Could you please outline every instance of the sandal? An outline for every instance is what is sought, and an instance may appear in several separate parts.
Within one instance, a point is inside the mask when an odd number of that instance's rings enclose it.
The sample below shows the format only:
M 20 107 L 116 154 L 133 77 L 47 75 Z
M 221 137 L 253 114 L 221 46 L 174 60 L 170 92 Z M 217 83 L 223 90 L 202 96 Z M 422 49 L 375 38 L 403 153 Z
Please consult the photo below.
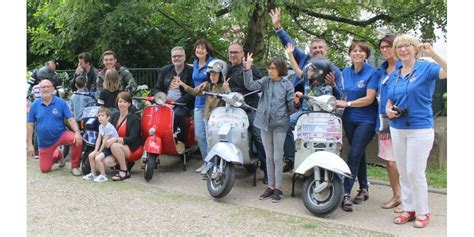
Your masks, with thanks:
M 415 211 L 406 211 L 402 213 L 394 218 L 393 222 L 396 224 L 404 224 L 410 221 L 416 220 L 415 219 Z M 407 213 L 408 215 L 408 216 L 406 215 Z
M 115 181 L 122 181 L 126 179 L 130 178 L 130 175 L 128 171 L 126 170 L 119 170 L 116 175 L 112 177 L 112 180 Z M 120 173 L 120 172 L 124 172 L 125 174 L 125 176 L 121 176 Z
M 398 205 L 397 207 L 395 207 L 393 211 L 395 212 L 393 213 L 403 213 L 404 209 L 402 204 Z
M 391 200 L 387 202 L 382 205 L 381 208 L 386 209 L 391 209 L 396 207 L 400 205 L 401 203 L 401 201 L 400 200 L 394 201 L 395 200 Z
M 429 213 L 425 215 L 420 215 L 416 216 L 416 218 L 414 222 L 414 227 L 421 228 L 426 228 L 429 223 L 430 218 L 430 214 Z M 424 219 L 420 219 L 421 217 L 425 217 Z

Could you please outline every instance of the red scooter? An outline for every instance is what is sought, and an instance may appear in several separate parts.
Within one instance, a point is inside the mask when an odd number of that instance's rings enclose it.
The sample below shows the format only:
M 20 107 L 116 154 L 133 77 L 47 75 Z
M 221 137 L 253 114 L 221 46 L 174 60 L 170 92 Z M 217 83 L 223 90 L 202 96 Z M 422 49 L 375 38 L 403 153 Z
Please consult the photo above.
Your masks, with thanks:
M 183 152 L 178 152 L 176 144 L 175 135 L 173 131 L 174 124 L 174 110 L 168 105 L 181 106 L 186 106 L 184 104 L 166 100 L 166 94 L 159 92 L 153 97 L 133 97 L 133 99 L 145 100 L 155 104 L 145 107 L 142 114 L 141 123 L 142 136 L 144 141 L 144 151 L 142 157 L 143 163 L 145 164 L 144 171 L 144 177 L 147 182 L 152 179 L 154 171 L 159 163 L 159 155 L 168 155 L 180 157 L 183 162 L 183 171 L 186 171 L 186 163 L 187 157 L 192 151 L 191 147 L 196 144 L 194 137 L 194 126 L 192 118 L 187 118 L 185 122 L 187 127 L 185 142 L 185 148 Z

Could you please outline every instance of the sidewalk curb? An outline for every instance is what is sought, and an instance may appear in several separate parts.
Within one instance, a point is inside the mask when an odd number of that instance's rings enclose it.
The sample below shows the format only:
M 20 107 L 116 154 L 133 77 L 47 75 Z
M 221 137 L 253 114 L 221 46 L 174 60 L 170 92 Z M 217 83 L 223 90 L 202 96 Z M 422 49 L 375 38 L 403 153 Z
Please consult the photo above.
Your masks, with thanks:
M 446 195 L 447 195 L 447 191 L 448 190 L 444 189 L 428 188 L 428 192 L 441 194 Z M 370 180 L 369 178 L 369 183 L 372 184 L 378 185 L 391 186 L 389 182 L 376 180 Z

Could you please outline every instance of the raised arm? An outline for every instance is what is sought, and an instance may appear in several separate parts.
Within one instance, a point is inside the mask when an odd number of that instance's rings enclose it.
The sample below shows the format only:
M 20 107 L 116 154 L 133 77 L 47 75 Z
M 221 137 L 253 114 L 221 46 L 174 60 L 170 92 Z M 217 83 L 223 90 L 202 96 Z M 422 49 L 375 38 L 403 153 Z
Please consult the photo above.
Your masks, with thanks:
M 247 57 L 244 61 L 244 71 L 243 75 L 244 81 L 244 85 L 246 88 L 247 89 L 251 91 L 259 90 L 261 89 L 261 85 L 259 81 L 254 81 L 253 78 L 253 74 L 251 68 L 251 67 L 253 63 L 252 53 L 247 53 Z
M 442 58 L 437 54 L 433 51 L 432 46 L 428 43 L 423 43 L 418 46 L 418 48 L 421 53 L 425 53 L 438 63 L 441 67 L 440 71 L 439 72 L 439 79 L 446 79 L 447 77 L 447 64 L 446 60 Z
M 288 43 L 285 48 L 293 69 L 295 72 L 298 78 L 301 79 L 303 74 L 303 72 L 299 66 L 293 54 L 295 48 L 292 43 Z

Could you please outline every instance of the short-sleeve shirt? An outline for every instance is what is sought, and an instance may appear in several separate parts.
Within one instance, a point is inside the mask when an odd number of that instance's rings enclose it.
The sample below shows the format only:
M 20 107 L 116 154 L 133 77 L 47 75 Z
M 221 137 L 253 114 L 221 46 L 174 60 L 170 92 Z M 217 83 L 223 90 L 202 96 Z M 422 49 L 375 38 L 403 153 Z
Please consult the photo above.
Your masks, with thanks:
M 345 68 L 342 73 L 344 78 L 344 92 L 347 98 L 347 101 L 353 101 L 366 96 L 367 89 L 374 89 L 376 92 L 378 88 L 379 75 L 375 67 L 366 63 L 365 63 L 360 71 L 356 73 L 353 66 Z M 362 107 L 349 107 L 345 109 L 343 116 L 343 120 L 351 122 L 358 123 L 375 124 L 378 112 L 377 102 L 375 99 L 372 104 Z
M 108 136 L 110 138 L 119 137 L 117 131 L 113 125 L 109 122 L 105 127 L 101 124 L 99 126 L 99 135 L 101 135 L 103 137 Z
M 389 84 L 389 90 L 388 95 L 393 104 L 397 106 L 398 108 L 407 109 L 408 113 L 408 117 L 400 117 L 391 119 L 390 126 L 399 129 L 417 129 L 434 128 L 433 112 L 432 107 L 432 97 L 435 89 L 436 81 L 439 79 L 440 65 L 438 64 L 426 61 L 416 61 L 412 72 L 403 77 L 401 74 L 402 65 L 399 66 L 396 71 L 390 75 Z
M 43 98 L 35 100 L 31 106 L 27 121 L 30 122 L 35 123 L 36 131 L 38 138 L 38 144 L 39 148 L 47 148 L 51 146 L 57 142 L 66 130 L 64 119 L 68 119 L 72 117 L 72 114 L 67 103 L 62 99 L 54 95 L 51 101 L 47 106 L 43 102 Z
M 194 82 L 195 87 L 199 86 L 202 82 L 210 80 L 209 79 L 206 71 L 208 63 L 214 59 L 213 57 L 208 57 L 205 64 L 201 67 L 199 69 L 199 62 L 196 58 L 193 62 L 193 69 L 192 78 Z M 205 103 L 206 97 L 204 96 L 196 96 L 195 101 L 195 108 L 203 108 L 205 107 Z

